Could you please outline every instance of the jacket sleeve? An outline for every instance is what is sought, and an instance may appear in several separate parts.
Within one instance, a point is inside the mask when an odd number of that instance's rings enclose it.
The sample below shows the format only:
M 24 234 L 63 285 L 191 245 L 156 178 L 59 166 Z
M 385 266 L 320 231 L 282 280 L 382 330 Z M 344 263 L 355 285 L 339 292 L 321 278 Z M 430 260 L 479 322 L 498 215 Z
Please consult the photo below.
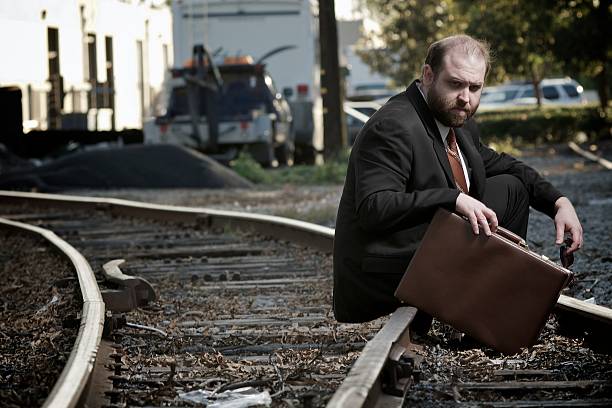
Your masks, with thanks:
M 422 222 L 423 218 L 432 215 L 436 208 L 443 207 L 453 211 L 455 207 L 455 202 L 459 192 L 448 187 L 409 191 L 409 180 L 412 175 L 413 151 L 411 144 L 411 134 L 422 130 L 407 128 L 392 118 L 387 117 L 383 120 L 376 121 L 368 125 L 359 141 L 359 146 L 354 150 L 355 192 L 354 199 L 360 226 L 363 230 L 378 231 L 400 229 L 408 225 Z
M 537 210 L 542 212 L 553 218 L 555 214 L 555 210 L 554 205 L 557 199 L 564 195 L 547 181 L 533 168 L 505 153 L 498 153 L 482 143 L 477 137 L 474 141 L 483 160 L 487 177 L 503 174 L 509 174 L 514 176 L 521 180 L 527 189 L 530 199 L 530 205 Z

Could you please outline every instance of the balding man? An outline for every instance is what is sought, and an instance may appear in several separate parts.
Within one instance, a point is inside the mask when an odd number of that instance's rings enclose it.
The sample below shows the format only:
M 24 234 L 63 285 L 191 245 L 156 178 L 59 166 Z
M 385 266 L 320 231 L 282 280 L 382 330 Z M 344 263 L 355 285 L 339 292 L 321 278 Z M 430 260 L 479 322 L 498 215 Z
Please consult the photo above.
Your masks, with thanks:
M 497 153 L 480 142 L 478 132 L 471 120 L 479 105 L 481 92 L 490 67 L 489 46 L 466 35 L 456 35 L 433 43 L 429 48 L 420 80 L 416 80 L 403 92 L 390 99 L 365 125 L 356 139 L 350 156 L 346 179 L 338 211 L 334 247 L 334 312 L 337 320 L 343 322 L 361 322 L 371 320 L 394 311 L 400 304 L 393 294 L 436 210 L 440 207 L 467 217 L 475 234 L 482 233 L 489 235 L 500 225 L 525 238 L 530 205 L 554 219 L 557 244 L 561 244 L 566 233 L 574 240 L 568 252 L 574 252 L 582 246 L 582 228 L 571 202 L 533 169 L 509 155 Z M 444 248 L 440 248 L 440 256 L 445 256 Z

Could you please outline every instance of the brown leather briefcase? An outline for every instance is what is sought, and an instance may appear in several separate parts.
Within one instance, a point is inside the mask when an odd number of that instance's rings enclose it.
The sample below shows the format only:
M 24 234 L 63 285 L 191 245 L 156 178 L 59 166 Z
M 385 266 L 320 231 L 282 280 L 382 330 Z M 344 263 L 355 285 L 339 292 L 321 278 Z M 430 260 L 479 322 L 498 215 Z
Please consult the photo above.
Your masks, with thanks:
M 499 351 L 510 354 L 535 343 L 563 288 L 571 281 L 573 273 L 546 258 L 529 250 L 521 237 L 501 228 L 489 238 L 481 232 L 477 237 L 473 232 L 469 222 L 458 215 L 439 209 L 436 213 L 419 247 L 409 265 L 395 293 L 397 298 L 431 315 Z

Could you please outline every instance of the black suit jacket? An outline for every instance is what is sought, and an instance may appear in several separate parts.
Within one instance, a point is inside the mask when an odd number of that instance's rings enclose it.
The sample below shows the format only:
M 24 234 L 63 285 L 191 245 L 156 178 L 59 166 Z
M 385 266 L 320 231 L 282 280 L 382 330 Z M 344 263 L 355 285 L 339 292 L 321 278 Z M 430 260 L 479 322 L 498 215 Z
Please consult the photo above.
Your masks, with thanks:
M 394 311 L 400 303 L 393 294 L 438 206 L 454 212 L 456 199 L 458 195 L 445 149 L 433 116 L 414 81 L 406 91 L 391 98 L 365 125 L 357 137 L 350 156 L 346 179 L 337 215 L 334 245 L 334 278 L 333 301 L 336 320 L 343 322 L 359 322 L 371 320 Z M 462 128 L 456 129 L 457 140 L 468 166 L 471 185 L 469 195 L 482 200 L 487 177 L 500 174 L 516 175 L 525 185 L 530 195 L 530 205 L 550 216 L 554 216 L 554 203 L 562 194 L 540 177 L 536 171 L 508 155 L 497 153 L 480 142 L 474 123 L 469 122 Z M 442 247 L 440 257 L 445 255 Z

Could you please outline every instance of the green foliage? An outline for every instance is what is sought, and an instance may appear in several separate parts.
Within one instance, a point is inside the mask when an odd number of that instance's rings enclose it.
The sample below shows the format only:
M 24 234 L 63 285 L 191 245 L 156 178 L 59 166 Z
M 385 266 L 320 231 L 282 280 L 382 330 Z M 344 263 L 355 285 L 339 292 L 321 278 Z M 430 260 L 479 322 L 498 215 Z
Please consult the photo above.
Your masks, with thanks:
M 610 58 L 612 54 L 612 47 L 610 41 L 612 35 L 611 0 L 574 0 L 569 2 L 558 0 L 545 0 L 545 6 L 549 7 L 557 16 L 554 29 L 556 41 L 553 51 L 558 59 L 562 61 L 566 72 L 576 76 L 582 76 L 594 78 L 597 83 L 598 92 L 602 107 L 607 106 L 612 78 L 612 71 L 610 67 Z
M 346 169 L 348 161 L 349 150 L 345 149 L 338 156 L 327 161 L 325 164 L 312 166 L 308 165 L 298 165 L 291 167 L 284 167 L 273 169 L 265 169 L 258 163 L 247 153 L 241 153 L 238 158 L 231 163 L 232 169 L 245 178 L 257 184 L 279 185 L 282 184 L 310 185 L 333 184 L 343 184 L 346 173 Z
M 605 114 L 601 109 L 594 107 L 547 107 L 542 109 L 532 108 L 524 108 L 500 111 L 493 111 L 478 113 L 476 117 L 480 128 L 483 142 L 494 145 L 507 146 L 509 142 L 516 146 L 521 146 L 548 143 L 558 143 L 574 140 L 581 135 L 591 141 L 610 137 L 611 125 L 609 118 L 612 113 L 612 108 Z
M 271 180 L 271 176 L 269 174 L 258 162 L 253 159 L 251 155 L 243 151 L 239 154 L 238 158 L 230 163 L 233 170 L 241 176 L 254 183 L 268 184 Z
M 508 0 L 486 1 L 457 0 L 463 13 L 469 22 L 467 33 L 481 39 L 488 40 L 496 56 L 496 62 L 493 67 L 491 80 L 499 82 L 518 76 L 529 78 L 532 82 L 537 83 L 545 76 L 556 69 L 558 65 L 551 50 L 555 40 L 551 27 L 555 17 L 551 10 L 541 7 L 540 3 L 527 0 Z
M 423 0 L 364 0 L 365 4 L 381 27 L 380 37 L 365 38 L 360 48 L 364 51 L 359 52 L 359 56 L 376 71 L 391 77 L 399 85 L 407 84 L 420 75 L 421 69 L 429 44 L 446 36 L 463 31 L 467 26 L 456 12 L 455 2 L 451 1 Z M 382 42 L 386 45 L 381 48 L 375 44 Z

